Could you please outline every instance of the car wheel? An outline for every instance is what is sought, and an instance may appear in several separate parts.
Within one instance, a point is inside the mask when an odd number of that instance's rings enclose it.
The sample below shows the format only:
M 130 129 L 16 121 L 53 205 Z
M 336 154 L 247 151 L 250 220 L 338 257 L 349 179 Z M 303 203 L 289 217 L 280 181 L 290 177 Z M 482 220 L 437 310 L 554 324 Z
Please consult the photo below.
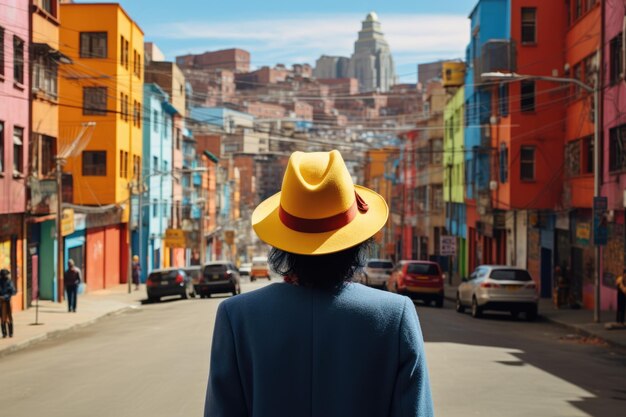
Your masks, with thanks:
M 517 319 L 519 316 L 519 311 L 515 310 L 511 310 L 513 311 L 510 311 L 511 317 L 515 319 Z
M 251 277 L 250 280 L 251 282 L 255 282 L 256 281 L 256 277 Z
M 465 308 L 462 304 L 459 294 L 457 292 L 456 301 L 456 311 L 459 313 L 464 313 L 465 309 Z
M 444 301 L 443 297 L 438 297 L 435 302 L 435 306 L 438 308 L 442 308 L 444 303 Z
M 533 321 L 537 319 L 538 315 L 538 310 L 536 306 L 526 311 L 526 320 L 531 321 Z
M 149 302 L 151 303 L 155 303 L 160 301 L 160 297 L 153 296 L 149 296 L 148 299 Z
M 482 314 L 482 309 L 478 306 L 476 298 L 474 297 L 472 300 L 471 313 L 472 317 L 476 318 L 480 318 Z

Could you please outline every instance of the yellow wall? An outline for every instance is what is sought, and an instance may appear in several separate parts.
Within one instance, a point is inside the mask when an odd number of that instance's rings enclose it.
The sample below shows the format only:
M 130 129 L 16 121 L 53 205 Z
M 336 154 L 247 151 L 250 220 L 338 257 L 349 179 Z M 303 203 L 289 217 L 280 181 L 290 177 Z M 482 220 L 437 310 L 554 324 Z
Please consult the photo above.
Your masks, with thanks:
M 65 126 L 79 126 L 81 122 L 96 122 L 95 127 L 85 150 L 103 150 L 107 152 L 107 167 L 106 176 L 82 176 L 82 159 L 80 155 L 69 159 L 64 171 L 73 173 L 74 181 L 74 203 L 90 205 L 120 203 L 128 200 L 128 183 L 132 178 L 132 155 L 142 156 L 142 136 L 143 118 L 139 127 L 133 125 L 133 100 L 139 101 L 141 109 L 143 103 L 143 71 L 144 63 L 143 32 L 128 16 L 118 4 L 61 4 L 62 23 L 61 30 L 61 51 L 75 61 L 62 72 L 60 83 L 60 94 L 62 102 L 70 107 L 64 107 L 60 117 L 61 129 Z M 80 32 L 107 32 L 107 44 L 108 52 L 106 58 L 79 58 Z M 83 89 L 87 86 L 107 87 L 107 115 L 83 115 Z M 130 41 L 128 70 L 122 65 L 120 58 L 120 35 Z M 129 151 L 127 178 L 120 178 L 120 150 Z M 129 116 L 128 121 L 123 120 L 121 113 L 122 108 L 121 93 L 129 95 Z M 141 71 L 139 77 L 133 74 L 133 49 L 140 54 Z
M 59 123 L 58 116 L 58 107 L 55 103 L 45 99 L 34 99 L 32 103 L 32 129 L 33 133 L 45 134 L 57 138 Z M 49 45 L 51 49 L 59 50 L 59 26 L 58 21 L 51 16 L 43 14 L 46 12 L 34 12 L 32 16 L 33 21 L 32 32 L 32 39 L 33 43 L 40 43 Z

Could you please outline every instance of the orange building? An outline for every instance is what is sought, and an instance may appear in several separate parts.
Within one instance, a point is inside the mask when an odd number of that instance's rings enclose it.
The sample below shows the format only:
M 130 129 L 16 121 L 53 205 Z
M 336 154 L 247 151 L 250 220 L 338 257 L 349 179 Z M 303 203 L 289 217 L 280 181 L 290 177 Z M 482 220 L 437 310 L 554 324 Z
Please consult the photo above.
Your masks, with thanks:
M 64 172 L 71 174 L 73 185 L 73 202 L 79 206 L 98 206 L 99 210 L 76 208 L 86 212 L 86 246 L 95 250 L 87 257 L 84 267 L 84 274 L 89 289 L 105 287 L 126 280 L 128 260 L 129 186 L 139 178 L 141 168 L 143 115 L 142 111 L 144 72 L 144 33 L 118 3 L 95 4 L 69 3 L 60 5 L 62 17 L 60 36 L 61 51 L 74 61 L 74 65 L 62 73 L 60 84 L 60 99 L 63 109 L 59 117 L 60 126 L 79 123 L 95 123 L 90 140 L 77 144 L 79 148 L 68 157 Z

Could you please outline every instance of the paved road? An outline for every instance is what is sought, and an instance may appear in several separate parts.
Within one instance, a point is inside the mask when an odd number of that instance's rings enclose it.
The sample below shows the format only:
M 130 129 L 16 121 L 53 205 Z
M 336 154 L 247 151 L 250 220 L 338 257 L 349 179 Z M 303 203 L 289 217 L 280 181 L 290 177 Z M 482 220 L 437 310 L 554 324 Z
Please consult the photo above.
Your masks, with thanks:
M 219 298 L 145 304 L 141 309 L 106 319 L 94 325 L 0 359 L 0 417 L 22 417 L 31 416 L 62 417 L 108 416 L 121 417 L 184 417 L 201 415 L 207 376 L 211 333 Z M 567 334 L 558 327 L 545 323 L 528 323 L 494 315 L 481 320 L 457 314 L 448 303 L 444 309 L 417 306 L 427 344 L 427 352 L 437 413 L 441 416 L 586 416 L 619 416 L 626 405 L 626 357 L 605 347 L 560 339 Z M 243 285 L 244 292 L 266 285 L 265 281 Z

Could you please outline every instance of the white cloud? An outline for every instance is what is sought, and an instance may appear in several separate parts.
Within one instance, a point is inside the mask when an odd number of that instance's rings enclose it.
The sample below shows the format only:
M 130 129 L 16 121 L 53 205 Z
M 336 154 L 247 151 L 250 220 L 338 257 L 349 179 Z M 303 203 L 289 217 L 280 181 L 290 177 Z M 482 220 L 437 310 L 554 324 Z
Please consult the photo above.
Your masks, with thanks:
M 160 34 L 154 38 L 177 44 L 176 49 L 182 50 L 178 44 L 187 43 L 187 49 L 196 51 L 217 49 L 216 45 L 230 44 L 251 51 L 253 61 L 267 61 L 273 58 L 285 63 L 302 62 L 302 58 L 312 63 L 322 54 L 350 56 L 363 16 L 343 14 L 345 15 L 324 15 L 302 16 L 268 20 L 244 20 L 212 22 L 186 22 L 168 23 L 157 28 L 148 28 L 147 33 Z M 411 62 L 425 61 L 423 57 L 450 58 L 462 57 L 469 39 L 469 22 L 466 16 L 456 15 L 389 14 L 381 16 L 382 29 L 390 46 L 395 59 L 399 64 Z

